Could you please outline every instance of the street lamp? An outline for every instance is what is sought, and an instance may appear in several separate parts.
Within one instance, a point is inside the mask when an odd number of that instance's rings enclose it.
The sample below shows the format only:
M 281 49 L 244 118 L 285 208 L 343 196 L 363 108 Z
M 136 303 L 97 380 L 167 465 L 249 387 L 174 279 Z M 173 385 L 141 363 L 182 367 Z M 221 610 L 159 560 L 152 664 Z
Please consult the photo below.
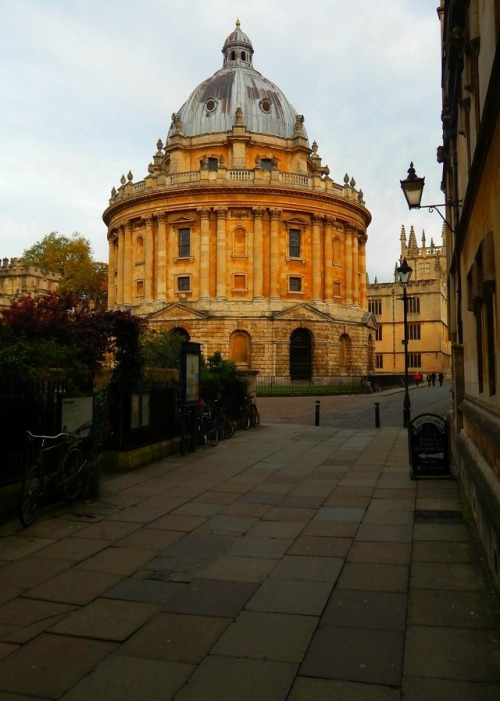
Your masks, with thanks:
M 409 365 L 408 350 L 408 328 L 407 317 L 408 309 L 407 286 L 413 271 L 404 257 L 403 263 L 397 269 L 398 276 L 403 289 L 404 326 L 404 360 L 405 364 L 404 385 L 405 390 L 403 404 L 403 424 L 405 428 L 409 425 L 411 418 L 411 404 L 409 394 L 409 386 L 408 369 Z
M 412 161 L 408 170 L 408 175 L 406 179 L 400 181 L 404 196 L 410 209 L 414 209 L 427 208 L 430 213 L 436 211 L 442 219 L 451 232 L 455 234 L 455 231 L 439 210 L 440 207 L 446 207 L 448 203 L 440 204 L 422 205 L 421 201 L 426 178 L 417 176 L 413 163 Z M 463 201 L 459 200 L 448 204 L 454 207 Z

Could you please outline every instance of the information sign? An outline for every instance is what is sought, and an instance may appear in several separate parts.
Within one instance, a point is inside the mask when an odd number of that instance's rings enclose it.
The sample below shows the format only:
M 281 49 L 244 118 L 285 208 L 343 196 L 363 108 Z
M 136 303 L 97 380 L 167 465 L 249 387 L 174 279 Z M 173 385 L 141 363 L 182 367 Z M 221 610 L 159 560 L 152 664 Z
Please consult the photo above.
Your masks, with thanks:
M 433 414 L 421 414 L 411 421 L 408 427 L 409 435 L 411 474 L 412 479 L 427 477 L 450 477 L 450 470 L 448 444 L 448 424 L 441 416 Z

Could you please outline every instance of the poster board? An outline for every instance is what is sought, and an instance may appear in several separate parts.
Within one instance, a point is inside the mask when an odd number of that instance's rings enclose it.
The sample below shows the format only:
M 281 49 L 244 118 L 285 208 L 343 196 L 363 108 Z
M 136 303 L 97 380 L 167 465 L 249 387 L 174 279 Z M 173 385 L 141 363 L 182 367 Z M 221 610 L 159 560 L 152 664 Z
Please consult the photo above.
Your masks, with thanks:
M 61 430 L 68 433 L 73 433 L 83 437 L 87 437 L 91 434 L 93 419 L 93 396 L 76 397 L 75 398 L 63 397 L 61 403 Z
M 412 479 L 435 477 L 450 477 L 450 470 L 448 432 L 448 424 L 443 418 L 435 414 L 421 414 L 412 420 L 408 426 L 409 436 L 411 474 Z
M 189 342 L 183 342 L 181 349 L 181 370 L 180 374 L 181 396 L 181 406 L 190 406 L 197 405 L 200 400 L 200 374 L 201 348 L 200 344 Z

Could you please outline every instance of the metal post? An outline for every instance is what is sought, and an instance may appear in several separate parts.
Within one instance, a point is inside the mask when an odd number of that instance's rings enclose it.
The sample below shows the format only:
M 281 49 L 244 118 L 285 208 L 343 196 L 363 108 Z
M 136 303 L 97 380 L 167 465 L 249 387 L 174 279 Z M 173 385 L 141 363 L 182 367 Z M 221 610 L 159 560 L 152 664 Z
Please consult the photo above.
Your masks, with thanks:
M 375 402 L 374 404 L 375 406 L 375 426 L 376 428 L 380 428 L 380 417 L 379 402 Z
M 407 321 L 408 305 L 406 286 L 403 289 L 404 320 L 404 342 L 405 378 L 405 386 L 403 406 L 403 426 L 407 427 L 411 420 L 411 403 L 409 393 L 409 381 L 408 370 L 409 366 L 408 347 L 408 325 Z
M 320 400 L 316 400 L 315 415 L 315 426 L 319 426 L 320 424 Z

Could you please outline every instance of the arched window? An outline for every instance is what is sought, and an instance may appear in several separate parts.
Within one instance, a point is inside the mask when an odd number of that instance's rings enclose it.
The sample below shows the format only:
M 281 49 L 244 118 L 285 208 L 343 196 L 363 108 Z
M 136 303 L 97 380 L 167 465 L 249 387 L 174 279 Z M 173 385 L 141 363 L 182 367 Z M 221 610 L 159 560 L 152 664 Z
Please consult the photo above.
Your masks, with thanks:
M 237 227 L 233 232 L 233 256 L 247 256 L 247 233 L 244 227 Z
M 229 350 L 229 359 L 236 363 L 237 366 L 251 367 L 251 342 L 249 334 L 244 331 L 239 330 L 232 333 L 230 337 Z
M 346 369 L 350 367 L 351 363 L 351 350 L 352 344 L 350 336 L 347 334 L 342 334 L 339 340 L 339 365 Z
M 184 328 L 180 327 L 175 327 L 170 330 L 170 334 L 175 334 L 179 335 L 182 339 L 183 341 L 187 342 L 191 339 L 189 334 Z
M 144 241 L 143 237 L 139 235 L 136 239 L 136 262 L 140 262 L 144 261 Z

